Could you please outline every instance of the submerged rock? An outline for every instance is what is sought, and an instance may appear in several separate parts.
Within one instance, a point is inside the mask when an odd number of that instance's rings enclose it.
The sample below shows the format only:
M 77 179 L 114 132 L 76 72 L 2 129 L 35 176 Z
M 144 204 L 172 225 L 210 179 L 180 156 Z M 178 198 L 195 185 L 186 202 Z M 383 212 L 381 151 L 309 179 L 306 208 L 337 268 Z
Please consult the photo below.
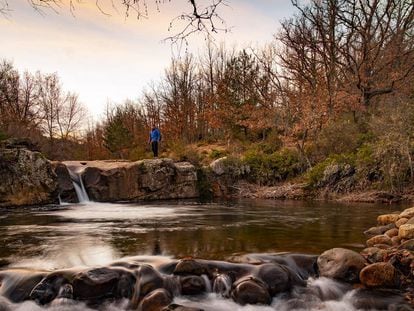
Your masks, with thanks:
M 159 311 L 171 304 L 172 300 L 172 298 L 169 292 L 164 289 L 156 289 L 145 296 L 143 300 L 141 302 L 139 306 L 138 310 L 145 311 Z
M 80 300 L 97 301 L 101 302 L 105 299 L 111 299 L 132 298 L 136 281 L 136 277 L 130 272 L 124 269 L 116 268 L 109 268 L 103 267 L 80 272 L 73 277 L 73 295 L 75 299 Z
M 234 301 L 242 305 L 251 304 L 262 304 L 266 305 L 270 304 L 271 300 L 271 296 L 267 288 L 266 284 L 262 281 L 258 279 L 251 276 L 247 276 L 238 280 L 234 283 L 231 295 Z
M 354 283 L 358 282 L 359 278 L 359 274 L 361 270 L 365 265 L 366 261 L 361 255 L 354 251 L 348 249 L 340 248 L 333 248 L 322 253 L 318 258 L 317 262 L 319 270 L 320 275 L 323 276 L 340 280 L 348 282 Z

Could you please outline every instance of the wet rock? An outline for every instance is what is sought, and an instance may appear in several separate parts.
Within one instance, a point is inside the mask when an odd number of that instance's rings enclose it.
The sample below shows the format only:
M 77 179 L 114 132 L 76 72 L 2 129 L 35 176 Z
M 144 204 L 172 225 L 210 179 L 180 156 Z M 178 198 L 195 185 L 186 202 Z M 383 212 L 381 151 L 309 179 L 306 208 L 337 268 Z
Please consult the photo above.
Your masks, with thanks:
M 142 297 L 157 289 L 162 288 L 164 284 L 164 280 L 160 273 L 153 268 L 152 266 L 148 265 L 141 265 L 137 271 L 138 287 L 138 292 L 140 296 L 141 297 Z
M 359 278 L 359 274 L 361 270 L 365 265 L 366 261 L 361 255 L 354 251 L 342 248 L 333 248 L 322 253 L 318 258 L 317 262 L 319 270 L 320 275 L 323 276 L 340 280 L 353 283 L 358 282 Z
M 271 301 L 271 297 L 267 288 L 266 284 L 262 282 L 262 281 L 252 277 L 245 277 L 238 280 L 234 283 L 233 288 L 231 294 L 232 299 L 236 302 L 242 305 L 251 304 L 261 304 L 268 305 Z
M 53 171 L 51 163 L 41 153 L 31 151 L 23 147 L 11 148 L 0 148 L 0 174 L 1 178 L 0 189 L 0 206 L 45 205 L 43 204 L 57 203 L 58 191 L 57 177 Z
M 172 304 L 167 307 L 161 310 L 164 311 L 205 311 L 202 309 L 196 308 L 183 306 L 181 305 L 176 304 Z
M 396 227 L 395 224 L 392 223 L 387 225 L 382 226 L 372 227 L 364 232 L 365 235 L 368 236 L 372 237 L 377 235 L 381 235 L 385 233 L 387 231 Z
M 60 273 L 54 273 L 44 278 L 41 282 L 34 287 L 30 294 L 30 299 L 35 301 L 40 304 L 46 304 L 52 301 L 58 296 L 60 289 L 64 286 L 70 282 Z
M 166 307 L 170 305 L 172 301 L 172 298 L 169 292 L 164 289 L 156 289 L 145 296 L 143 300 L 142 300 L 138 309 L 138 310 L 145 311 L 159 311 Z
M 399 214 L 384 214 L 386 215 L 381 215 L 377 217 L 377 221 L 379 225 L 388 225 L 388 224 L 396 222 L 399 218 Z
M 205 282 L 203 278 L 199 276 L 186 276 L 180 278 L 181 290 L 182 294 L 185 295 L 197 295 L 202 293 L 206 291 L 206 286 Z
M 413 217 L 414 217 L 414 207 L 413 207 L 405 209 L 403 212 L 401 212 L 399 216 L 401 216 L 398 218 L 402 219 L 400 218 L 405 218 L 409 219 Z
M 378 263 L 374 263 L 362 269 L 360 273 L 360 279 L 361 283 L 368 287 L 397 287 L 399 284 L 399 280 L 398 273 L 394 266 L 388 263 L 384 262 L 380 262 Z
M 215 277 L 213 284 L 213 292 L 217 293 L 223 297 L 228 298 L 230 297 L 231 288 L 234 280 L 233 280 L 231 276 L 226 274 L 220 274 Z
M 136 280 L 135 276 L 130 272 L 124 269 L 118 268 L 98 268 L 80 272 L 74 276 L 73 283 L 73 294 L 75 299 L 80 300 L 93 300 L 102 302 L 105 299 L 112 299 L 131 298 L 133 293 Z
M 73 301 L 73 288 L 71 284 L 64 284 L 60 289 L 58 294 L 56 298 L 52 301 L 51 305 L 53 306 L 72 305 L 76 302 Z
M 173 272 L 176 275 L 196 275 L 200 276 L 204 274 L 208 274 L 208 270 L 206 266 L 199 262 L 193 259 L 181 259 L 177 264 Z
M 398 236 L 402 239 L 410 239 L 414 238 L 414 224 L 404 224 L 399 227 L 399 232 Z
M 396 228 L 392 228 L 394 229 L 391 229 L 385 232 L 385 235 L 391 238 L 394 238 L 392 237 L 398 236 L 399 230 Z
M 48 274 L 41 272 L 15 271 L 12 270 L 0 272 L 0 296 L 3 296 L 15 303 L 18 303 L 29 299 L 30 294 L 35 286 Z
M 366 245 L 369 247 L 371 247 L 375 245 L 382 244 L 388 245 L 392 245 L 392 242 L 390 237 L 384 234 L 385 235 L 378 235 L 373 237 L 366 241 Z
M 259 267 L 256 276 L 265 283 L 268 287 L 269 292 L 271 296 L 275 296 L 276 294 L 290 290 L 292 286 L 291 279 L 291 274 L 289 270 L 285 267 L 281 265 L 275 264 L 264 264 Z
M 54 171 L 57 177 L 58 189 L 59 194 L 62 202 L 77 203 L 78 201 L 77 195 L 71 178 L 68 169 L 66 165 L 60 162 L 52 162 L 53 171 Z
M 408 220 L 408 218 L 401 218 L 395 222 L 396 227 L 398 228 L 402 225 L 406 223 Z
M 385 289 L 369 288 L 371 289 L 361 289 L 355 292 L 352 299 L 352 303 L 354 307 L 358 310 L 380 310 L 397 311 L 404 304 L 404 300 L 402 296 L 397 292 L 397 293 L 391 290 Z

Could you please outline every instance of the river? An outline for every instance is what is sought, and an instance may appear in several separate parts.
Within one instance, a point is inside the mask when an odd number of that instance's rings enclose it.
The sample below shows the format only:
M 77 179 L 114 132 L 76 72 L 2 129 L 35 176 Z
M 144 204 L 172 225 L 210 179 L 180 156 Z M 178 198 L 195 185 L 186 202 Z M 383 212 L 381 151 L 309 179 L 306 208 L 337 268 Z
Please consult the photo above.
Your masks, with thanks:
M 309 254 L 319 254 L 325 250 L 335 247 L 342 247 L 360 250 L 364 247 L 365 238 L 362 232 L 375 224 L 378 215 L 404 209 L 404 207 L 383 205 L 257 200 L 239 200 L 234 201 L 203 203 L 192 201 L 170 201 L 150 203 L 119 204 L 90 202 L 83 204 L 70 204 L 24 208 L 3 209 L 0 213 L 0 262 L 4 268 L 23 268 L 52 270 L 83 266 L 93 267 L 105 265 L 123 257 L 140 255 L 161 256 L 175 258 L 190 257 L 221 260 L 235 260 L 242 255 L 252 253 L 268 253 L 291 252 Z M 219 306 L 211 310 L 223 310 L 234 307 L 234 303 L 227 301 L 224 308 L 222 300 L 210 298 L 203 302 Z M 345 310 L 350 306 L 346 304 L 334 307 Z M 178 297 L 178 303 L 187 300 Z

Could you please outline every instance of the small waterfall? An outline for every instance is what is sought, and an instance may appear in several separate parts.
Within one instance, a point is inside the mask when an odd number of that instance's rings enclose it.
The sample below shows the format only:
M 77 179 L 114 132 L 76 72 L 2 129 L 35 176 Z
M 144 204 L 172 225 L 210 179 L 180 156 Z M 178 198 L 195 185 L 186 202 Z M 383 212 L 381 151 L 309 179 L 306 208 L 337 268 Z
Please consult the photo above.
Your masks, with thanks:
M 70 166 L 68 169 L 74 188 L 78 198 L 79 203 L 81 203 L 90 202 L 89 197 L 84 186 L 84 184 L 82 178 L 82 171 L 72 171 Z
M 208 293 L 212 292 L 212 289 L 210 281 L 207 275 L 205 274 L 201 275 L 201 276 L 203 279 L 205 284 L 206 290 Z

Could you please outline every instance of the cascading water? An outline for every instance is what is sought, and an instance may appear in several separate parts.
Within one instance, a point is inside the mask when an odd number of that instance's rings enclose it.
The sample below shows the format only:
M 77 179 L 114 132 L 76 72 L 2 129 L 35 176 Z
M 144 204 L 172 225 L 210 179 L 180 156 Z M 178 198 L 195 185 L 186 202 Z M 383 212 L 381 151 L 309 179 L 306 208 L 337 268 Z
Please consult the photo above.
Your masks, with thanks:
M 82 178 L 82 174 L 83 170 L 80 170 L 79 167 L 72 167 L 68 166 L 68 170 L 78 199 L 79 203 L 83 203 L 90 202 L 89 197 L 84 186 L 84 184 Z

